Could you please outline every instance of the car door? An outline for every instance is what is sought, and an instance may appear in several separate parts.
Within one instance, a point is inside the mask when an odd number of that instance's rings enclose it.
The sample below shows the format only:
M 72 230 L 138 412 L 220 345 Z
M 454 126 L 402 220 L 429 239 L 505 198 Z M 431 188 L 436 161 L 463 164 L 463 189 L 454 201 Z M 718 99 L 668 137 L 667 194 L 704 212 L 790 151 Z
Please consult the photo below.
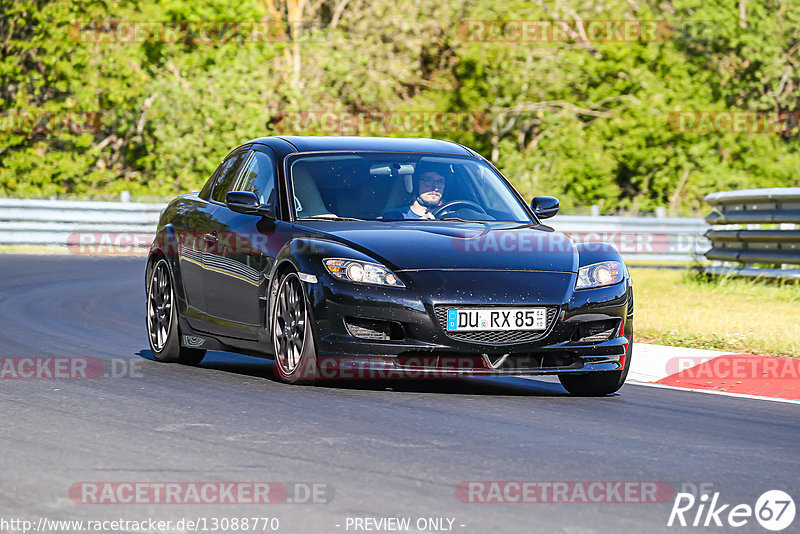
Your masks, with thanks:
M 177 238 L 177 253 L 179 268 L 187 306 L 185 312 L 188 322 L 194 327 L 202 327 L 203 322 L 202 318 L 206 310 L 203 286 L 203 261 L 202 256 L 206 247 L 203 237 L 209 230 L 212 212 L 217 208 L 213 203 L 209 202 L 209 193 L 225 164 L 227 160 L 221 163 L 214 172 L 202 190 L 197 196 L 191 195 L 180 197 L 173 203 L 173 213 L 172 222 Z
M 263 326 L 263 306 L 259 297 L 266 294 L 267 279 L 264 274 L 269 272 L 282 243 L 281 237 L 274 232 L 276 221 L 257 215 L 251 215 L 234 212 L 224 205 L 220 205 L 214 213 L 214 223 L 218 239 L 216 247 L 206 255 L 205 287 L 208 312 L 212 319 L 210 326 L 214 333 L 245 339 L 256 339 Z M 260 147 L 250 154 L 236 183 L 230 190 L 254 192 L 262 204 L 276 204 L 275 158 L 269 147 Z

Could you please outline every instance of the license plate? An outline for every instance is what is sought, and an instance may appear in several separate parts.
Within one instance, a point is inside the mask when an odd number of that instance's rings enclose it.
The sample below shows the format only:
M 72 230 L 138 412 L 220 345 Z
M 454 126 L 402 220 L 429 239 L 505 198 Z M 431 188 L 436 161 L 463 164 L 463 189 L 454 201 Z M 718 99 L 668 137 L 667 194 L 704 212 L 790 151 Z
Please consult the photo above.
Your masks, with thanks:
M 471 309 L 448 309 L 447 316 L 447 331 L 501 331 L 524 330 L 545 330 L 547 325 L 546 308 L 487 308 L 483 309 L 473 308 Z

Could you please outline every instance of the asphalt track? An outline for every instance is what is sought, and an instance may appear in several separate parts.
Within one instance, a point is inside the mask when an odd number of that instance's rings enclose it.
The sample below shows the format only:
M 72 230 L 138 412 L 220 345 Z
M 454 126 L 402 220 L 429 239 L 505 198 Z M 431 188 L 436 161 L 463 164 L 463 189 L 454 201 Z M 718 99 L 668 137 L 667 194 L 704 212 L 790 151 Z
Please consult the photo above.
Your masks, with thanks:
M 128 366 L 126 376 L 79 380 L 0 380 L 0 478 L 0 518 L 100 519 L 278 517 L 283 533 L 347 532 L 347 517 L 405 517 L 416 518 L 454 517 L 453 533 L 599 533 L 676 531 L 666 526 L 673 500 L 657 504 L 580 503 L 558 504 L 478 504 L 459 501 L 455 488 L 463 481 L 665 481 L 673 485 L 711 483 L 723 503 L 754 503 L 765 490 L 781 489 L 800 500 L 800 420 L 798 406 L 625 384 L 617 396 L 596 399 L 570 397 L 553 381 L 511 378 L 412 382 L 357 382 L 308 387 L 282 385 L 272 378 L 271 361 L 214 352 L 197 368 L 151 361 L 144 326 L 143 259 L 73 256 L 1 255 L 0 260 L 0 357 L 95 357 L 104 360 L 106 368 Z M 119 505 L 75 504 L 68 496 L 69 487 L 79 481 L 261 481 L 326 483 L 334 498 L 323 504 L 231 505 L 151 504 Z M 753 519 L 737 532 L 767 532 Z M 731 531 L 728 527 L 682 531 Z M 797 532 L 799 517 L 786 532 Z

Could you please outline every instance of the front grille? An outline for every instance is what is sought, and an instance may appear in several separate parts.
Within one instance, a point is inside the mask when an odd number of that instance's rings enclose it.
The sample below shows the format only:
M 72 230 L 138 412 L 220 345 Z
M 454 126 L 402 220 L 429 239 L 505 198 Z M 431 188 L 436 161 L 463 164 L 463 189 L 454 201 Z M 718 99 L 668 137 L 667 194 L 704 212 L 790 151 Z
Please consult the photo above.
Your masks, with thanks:
M 493 345 L 499 345 L 534 341 L 543 338 L 546 333 L 550 330 L 558 314 L 558 308 L 552 307 L 547 307 L 547 323 L 545 331 L 525 331 L 521 330 L 501 331 L 477 332 L 451 332 L 447 331 L 447 311 L 456 306 L 438 305 L 435 308 L 435 312 L 440 325 L 448 337 L 456 340 L 477 343 Z M 472 306 L 472 308 L 486 308 L 486 306 Z M 460 309 L 468 309 L 471 307 L 457 306 Z

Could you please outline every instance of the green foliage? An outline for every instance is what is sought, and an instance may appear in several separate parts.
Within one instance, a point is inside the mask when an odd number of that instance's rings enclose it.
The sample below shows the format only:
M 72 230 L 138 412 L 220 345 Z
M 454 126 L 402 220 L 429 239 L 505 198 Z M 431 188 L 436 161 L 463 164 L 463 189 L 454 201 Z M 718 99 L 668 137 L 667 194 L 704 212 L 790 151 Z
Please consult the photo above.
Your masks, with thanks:
M 541 1 L 452 0 L 421 4 L 368 0 L 301 2 L 296 0 L 188 1 L 0 0 L 0 119 L 0 195 L 24 197 L 57 196 L 105 196 L 129 189 L 134 195 L 171 195 L 200 187 L 227 151 L 247 139 L 280 132 L 287 112 L 309 110 L 358 112 L 401 110 L 471 111 L 488 118 L 469 132 L 395 132 L 391 135 L 437 136 L 464 143 L 492 159 L 526 197 L 544 193 L 559 196 L 566 212 L 599 203 L 603 212 L 642 212 L 666 205 L 674 215 L 704 211 L 702 199 L 707 192 L 739 188 L 788 186 L 800 184 L 800 135 L 677 132 L 669 121 L 670 113 L 683 110 L 793 110 L 800 96 L 800 58 L 795 37 L 800 29 L 800 0 L 747 2 L 743 19 L 735 2 L 674 0 L 658 4 L 612 0 L 591 0 L 575 7 Z M 465 21 L 474 20 L 664 20 L 676 33 L 656 42 L 475 42 L 465 38 Z M 98 42 L 77 30 L 87 21 L 102 21 L 106 28 L 95 36 L 110 36 L 118 21 L 263 21 L 286 28 L 286 38 L 268 42 L 217 40 Z M 25 111 L 40 117 L 62 117 L 75 112 L 96 112 L 103 118 L 87 129 L 65 127 L 54 131 L 15 126 L 8 118 Z M 305 28 L 294 33 L 285 24 L 301 4 Z

